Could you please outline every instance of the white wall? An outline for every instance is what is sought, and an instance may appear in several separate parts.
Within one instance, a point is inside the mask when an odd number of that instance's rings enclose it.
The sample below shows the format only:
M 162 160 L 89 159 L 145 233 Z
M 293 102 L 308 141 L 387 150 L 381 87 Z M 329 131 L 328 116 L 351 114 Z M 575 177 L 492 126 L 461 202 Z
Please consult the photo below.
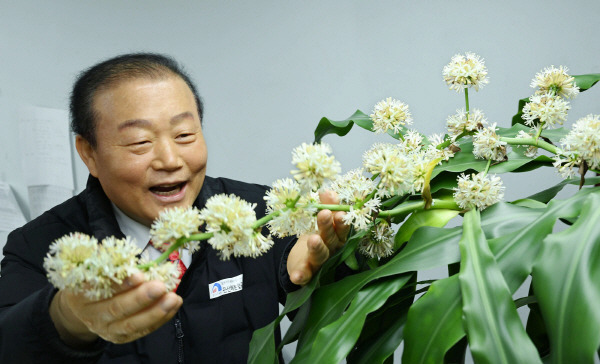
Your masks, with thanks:
M 209 148 L 209 174 L 268 184 L 289 174 L 291 149 L 303 142 L 312 142 L 312 133 L 322 115 L 341 120 L 352 114 L 357 108 L 369 113 L 376 102 L 390 95 L 410 105 L 416 128 L 425 133 L 443 132 L 446 117 L 463 105 L 463 96 L 447 89 L 441 77 L 442 68 L 455 53 L 473 51 L 485 57 L 491 82 L 478 93 L 471 93 L 471 108 L 482 108 L 490 121 L 506 127 L 517 110 L 517 99 L 531 95 L 529 84 L 535 73 L 552 64 L 569 66 L 572 74 L 600 73 L 599 20 L 600 1 L 513 0 L 489 2 L 471 0 L 379 1 L 266 1 L 155 1 L 64 1 L 0 0 L 0 181 L 11 183 L 21 204 L 28 199 L 18 153 L 20 144 L 15 114 L 18 103 L 67 109 L 70 86 L 79 71 L 104 58 L 128 51 L 155 51 L 170 54 L 184 64 L 196 81 L 205 102 L 205 134 Z M 377 138 L 358 128 L 345 138 L 328 137 L 345 170 L 359 166 L 361 155 Z M 523 198 L 541 185 L 550 186 L 558 181 L 556 173 L 550 170 L 532 175 L 514 176 L 508 179 L 507 199 Z M 572 102 L 571 122 L 590 113 L 599 114 L 600 87 L 596 87 Z M 87 172 L 76 158 L 76 188 L 83 188 Z

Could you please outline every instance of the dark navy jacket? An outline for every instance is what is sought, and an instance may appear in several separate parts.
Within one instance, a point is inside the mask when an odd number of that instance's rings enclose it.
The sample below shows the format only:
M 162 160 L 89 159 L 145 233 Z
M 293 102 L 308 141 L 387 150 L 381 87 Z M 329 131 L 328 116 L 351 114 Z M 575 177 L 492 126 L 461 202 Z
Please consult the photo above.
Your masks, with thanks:
M 203 248 L 195 253 L 177 291 L 183 299 L 183 306 L 174 318 L 156 331 L 131 343 L 118 345 L 99 340 L 86 351 L 73 350 L 60 340 L 48 313 L 48 307 L 56 290 L 48 283 L 42 264 L 50 243 L 68 233 L 78 231 L 94 236 L 99 240 L 109 236 L 122 237 L 110 204 L 97 179 L 90 177 L 87 187 L 83 192 L 52 209 L 10 234 L 4 249 L 4 258 L 1 264 L 0 291 L 0 363 L 147 363 L 176 363 L 183 358 L 185 363 L 242 363 L 247 361 L 249 343 L 253 331 L 271 322 L 278 314 L 278 302 L 284 301 L 286 291 L 295 288 L 287 276 L 286 263 L 287 255 L 292 239 L 278 240 L 268 253 L 256 259 L 242 258 L 221 261 L 215 251 L 207 244 L 202 244 Z M 265 208 L 263 197 L 266 190 L 264 186 L 244 183 L 227 179 L 207 177 L 194 205 L 201 209 L 209 197 L 221 193 L 234 194 L 257 206 L 255 210 L 258 218 L 264 216 Z M 209 299 L 209 283 L 243 274 L 243 290 Z

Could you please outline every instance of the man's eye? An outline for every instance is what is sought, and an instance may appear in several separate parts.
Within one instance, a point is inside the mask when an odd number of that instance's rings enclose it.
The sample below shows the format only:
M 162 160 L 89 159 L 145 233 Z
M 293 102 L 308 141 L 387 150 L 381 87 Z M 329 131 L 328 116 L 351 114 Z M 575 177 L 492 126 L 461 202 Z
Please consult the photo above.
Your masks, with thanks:
M 195 137 L 195 134 L 191 133 L 182 133 L 177 136 L 177 140 L 186 142 L 187 141 L 193 141 Z

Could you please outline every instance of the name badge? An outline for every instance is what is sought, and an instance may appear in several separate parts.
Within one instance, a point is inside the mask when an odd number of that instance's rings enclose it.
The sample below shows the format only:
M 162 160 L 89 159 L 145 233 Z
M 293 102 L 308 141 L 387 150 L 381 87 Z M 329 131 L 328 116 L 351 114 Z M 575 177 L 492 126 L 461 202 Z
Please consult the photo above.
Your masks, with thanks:
M 243 286 L 243 274 L 233 277 L 220 280 L 209 284 L 208 284 L 210 300 L 224 295 L 242 290 Z

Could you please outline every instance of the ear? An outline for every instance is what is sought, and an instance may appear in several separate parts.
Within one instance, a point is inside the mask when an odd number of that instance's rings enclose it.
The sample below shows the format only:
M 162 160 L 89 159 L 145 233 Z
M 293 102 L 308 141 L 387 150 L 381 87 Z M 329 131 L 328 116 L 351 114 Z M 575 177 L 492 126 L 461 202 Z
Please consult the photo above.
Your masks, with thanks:
M 98 177 L 96 161 L 96 153 L 94 149 L 88 141 L 80 135 L 76 135 L 75 145 L 78 153 L 80 157 L 87 167 L 91 175 L 95 177 Z

